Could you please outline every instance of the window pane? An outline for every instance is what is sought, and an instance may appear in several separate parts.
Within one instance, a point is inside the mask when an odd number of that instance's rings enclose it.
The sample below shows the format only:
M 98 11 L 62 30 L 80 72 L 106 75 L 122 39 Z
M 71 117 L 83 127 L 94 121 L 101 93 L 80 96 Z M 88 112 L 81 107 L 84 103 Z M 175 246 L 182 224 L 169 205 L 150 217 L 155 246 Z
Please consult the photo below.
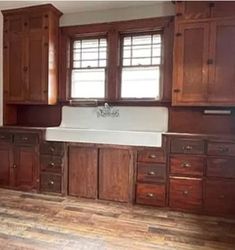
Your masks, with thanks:
M 122 71 L 122 76 L 121 97 L 124 98 L 150 98 L 159 99 L 160 97 L 160 72 L 159 67 L 154 66 L 156 67 L 133 67 L 123 68 Z
M 77 69 L 72 71 L 72 76 L 71 97 L 73 98 L 104 98 L 105 96 L 105 69 Z

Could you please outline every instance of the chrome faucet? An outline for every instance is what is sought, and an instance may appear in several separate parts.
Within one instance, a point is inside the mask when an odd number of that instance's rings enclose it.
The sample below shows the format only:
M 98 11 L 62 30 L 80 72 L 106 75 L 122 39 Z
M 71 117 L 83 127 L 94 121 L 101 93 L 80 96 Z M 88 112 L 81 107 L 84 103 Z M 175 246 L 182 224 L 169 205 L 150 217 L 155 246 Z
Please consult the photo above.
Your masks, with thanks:
M 111 106 L 107 103 L 105 103 L 104 106 L 100 107 L 97 108 L 97 117 L 114 117 L 112 118 L 116 117 L 119 117 L 119 109 L 115 108 Z

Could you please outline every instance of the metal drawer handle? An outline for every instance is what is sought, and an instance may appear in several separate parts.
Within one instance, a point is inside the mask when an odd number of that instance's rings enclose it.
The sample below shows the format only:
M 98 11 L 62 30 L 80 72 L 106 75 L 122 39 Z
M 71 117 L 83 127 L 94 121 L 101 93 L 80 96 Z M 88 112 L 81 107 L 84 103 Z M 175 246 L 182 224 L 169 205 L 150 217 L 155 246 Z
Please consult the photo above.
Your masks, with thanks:
M 52 167 L 56 166 L 55 165 L 55 163 L 54 162 L 50 162 L 49 166 Z
M 149 198 L 153 198 L 154 196 L 154 194 L 152 193 L 147 193 L 146 197 L 147 196 Z
M 154 154 L 150 154 L 149 157 L 151 159 L 156 159 L 158 157 Z
M 152 171 L 149 171 L 147 174 L 150 176 L 156 175 L 156 172 Z
M 189 191 L 188 190 L 184 190 L 183 193 L 183 194 L 187 196 L 189 193 Z
M 224 153 L 229 151 L 229 148 L 221 146 L 220 145 L 219 150 L 221 153 Z
M 54 181 L 49 181 L 50 186 L 51 185 L 54 185 Z
M 185 168 L 190 168 L 191 166 L 192 165 L 188 162 L 184 162 L 180 165 Z
M 193 149 L 193 147 L 189 145 L 185 145 L 187 146 L 183 146 L 183 150 L 189 151 Z

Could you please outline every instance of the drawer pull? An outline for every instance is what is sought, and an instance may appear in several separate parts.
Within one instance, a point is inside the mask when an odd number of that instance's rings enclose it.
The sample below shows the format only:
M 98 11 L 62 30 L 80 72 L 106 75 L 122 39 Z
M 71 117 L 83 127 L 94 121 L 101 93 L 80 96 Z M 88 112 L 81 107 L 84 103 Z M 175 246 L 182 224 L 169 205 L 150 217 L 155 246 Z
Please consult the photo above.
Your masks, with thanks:
M 189 193 L 189 191 L 188 190 L 184 190 L 183 193 L 183 195 L 187 196 Z
M 149 198 L 153 198 L 154 196 L 154 194 L 152 193 L 148 193 L 145 195 Z
M 50 151 L 53 152 L 55 151 L 55 148 L 54 147 L 50 147 Z
M 50 162 L 49 166 L 52 167 L 56 166 L 55 165 L 55 163 L 54 162 Z
M 158 157 L 154 154 L 150 154 L 149 157 L 151 159 L 156 159 Z
M 187 146 L 183 146 L 183 150 L 189 151 L 193 149 L 193 147 L 189 145 L 185 145 Z
M 224 153 L 228 152 L 229 150 L 229 148 L 225 147 L 221 147 L 223 146 L 219 147 L 219 152 Z
M 28 141 L 28 137 L 22 137 L 23 142 L 24 141 Z
M 15 164 L 13 164 L 12 168 L 15 169 L 17 168 L 17 165 Z
M 156 172 L 152 171 L 149 171 L 147 174 L 150 176 L 156 175 Z
M 49 181 L 50 186 L 51 185 L 54 185 L 54 181 Z
M 187 162 L 184 162 L 180 165 L 184 168 L 190 168 L 191 166 L 191 164 Z

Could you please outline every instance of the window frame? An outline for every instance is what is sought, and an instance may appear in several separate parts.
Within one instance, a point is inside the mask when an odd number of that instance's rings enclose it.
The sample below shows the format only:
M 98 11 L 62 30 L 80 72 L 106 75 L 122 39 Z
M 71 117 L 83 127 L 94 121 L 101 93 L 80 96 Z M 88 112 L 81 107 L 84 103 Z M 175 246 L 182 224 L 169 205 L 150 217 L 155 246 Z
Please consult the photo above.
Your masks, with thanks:
M 120 34 L 120 64 L 119 77 L 120 81 L 119 84 L 120 89 L 119 94 L 119 99 L 122 101 L 140 101 L 138 102 L 146 101 L 157 102 L 161 102 L 163 94 L 163 69 L 163 61 L 164 51 L 162 40 L 163 42 L 163 31 L 161 30 L 155 30 L 147 32 L 148 31 L 146 31 L 130 33 L 126 33 Z M 160 73 L 159 86 L 160 92 L 159 99 L 151 98 L 145 98 L 147 97 L 141 98 L 124 98 L 121 96 L 122 80 L 122 71 L 123 67 L 126 67 L 122 65 L 123 59 L 123 57 L 124 37 L 131 36 L 154 35 L 155 34 L 157 34 L 161 35 L 161 62 L 159 66 Z M 148 67 L 151 65 L 144 65 L 142 66 L 135 66 L 138 67 Z M 136 67 L 134 66 L 128 66 L 131 67 Z
M 114 105 L 141 106 L 169 106 L 171 101 L 172 69 L 173 39 L 174 33 L 173 34 L 174 25 L 172 16 L 168 16 L 166 17 L 160 17 L 107 23 L 89 24 L 74 26 L 61 27 L 60 29 L 59 80 L 59 102 L 65 104 L 79 106 L 95 106 L 108 102 Z M 146 98 L 121 98 L 121 74 L 122 66 L 121 62 L 122 58 L 122 49 L 121 45 L 122 41 L 122 36 L 148 34 L 150 33 L 160 33 L 162 38 L 161 45 L 161 60 L 160 99 Z M 71 98 L 71 72 L 72 74 L 71 63 L 72 43 L 74 40 L 85 39 L 100 38 L 104 36 L 107 40 L 107 57 L 105 91 L 105 99 L 99 99 L 98 98 L 92 99 L 82 98 L 77 99 Z

